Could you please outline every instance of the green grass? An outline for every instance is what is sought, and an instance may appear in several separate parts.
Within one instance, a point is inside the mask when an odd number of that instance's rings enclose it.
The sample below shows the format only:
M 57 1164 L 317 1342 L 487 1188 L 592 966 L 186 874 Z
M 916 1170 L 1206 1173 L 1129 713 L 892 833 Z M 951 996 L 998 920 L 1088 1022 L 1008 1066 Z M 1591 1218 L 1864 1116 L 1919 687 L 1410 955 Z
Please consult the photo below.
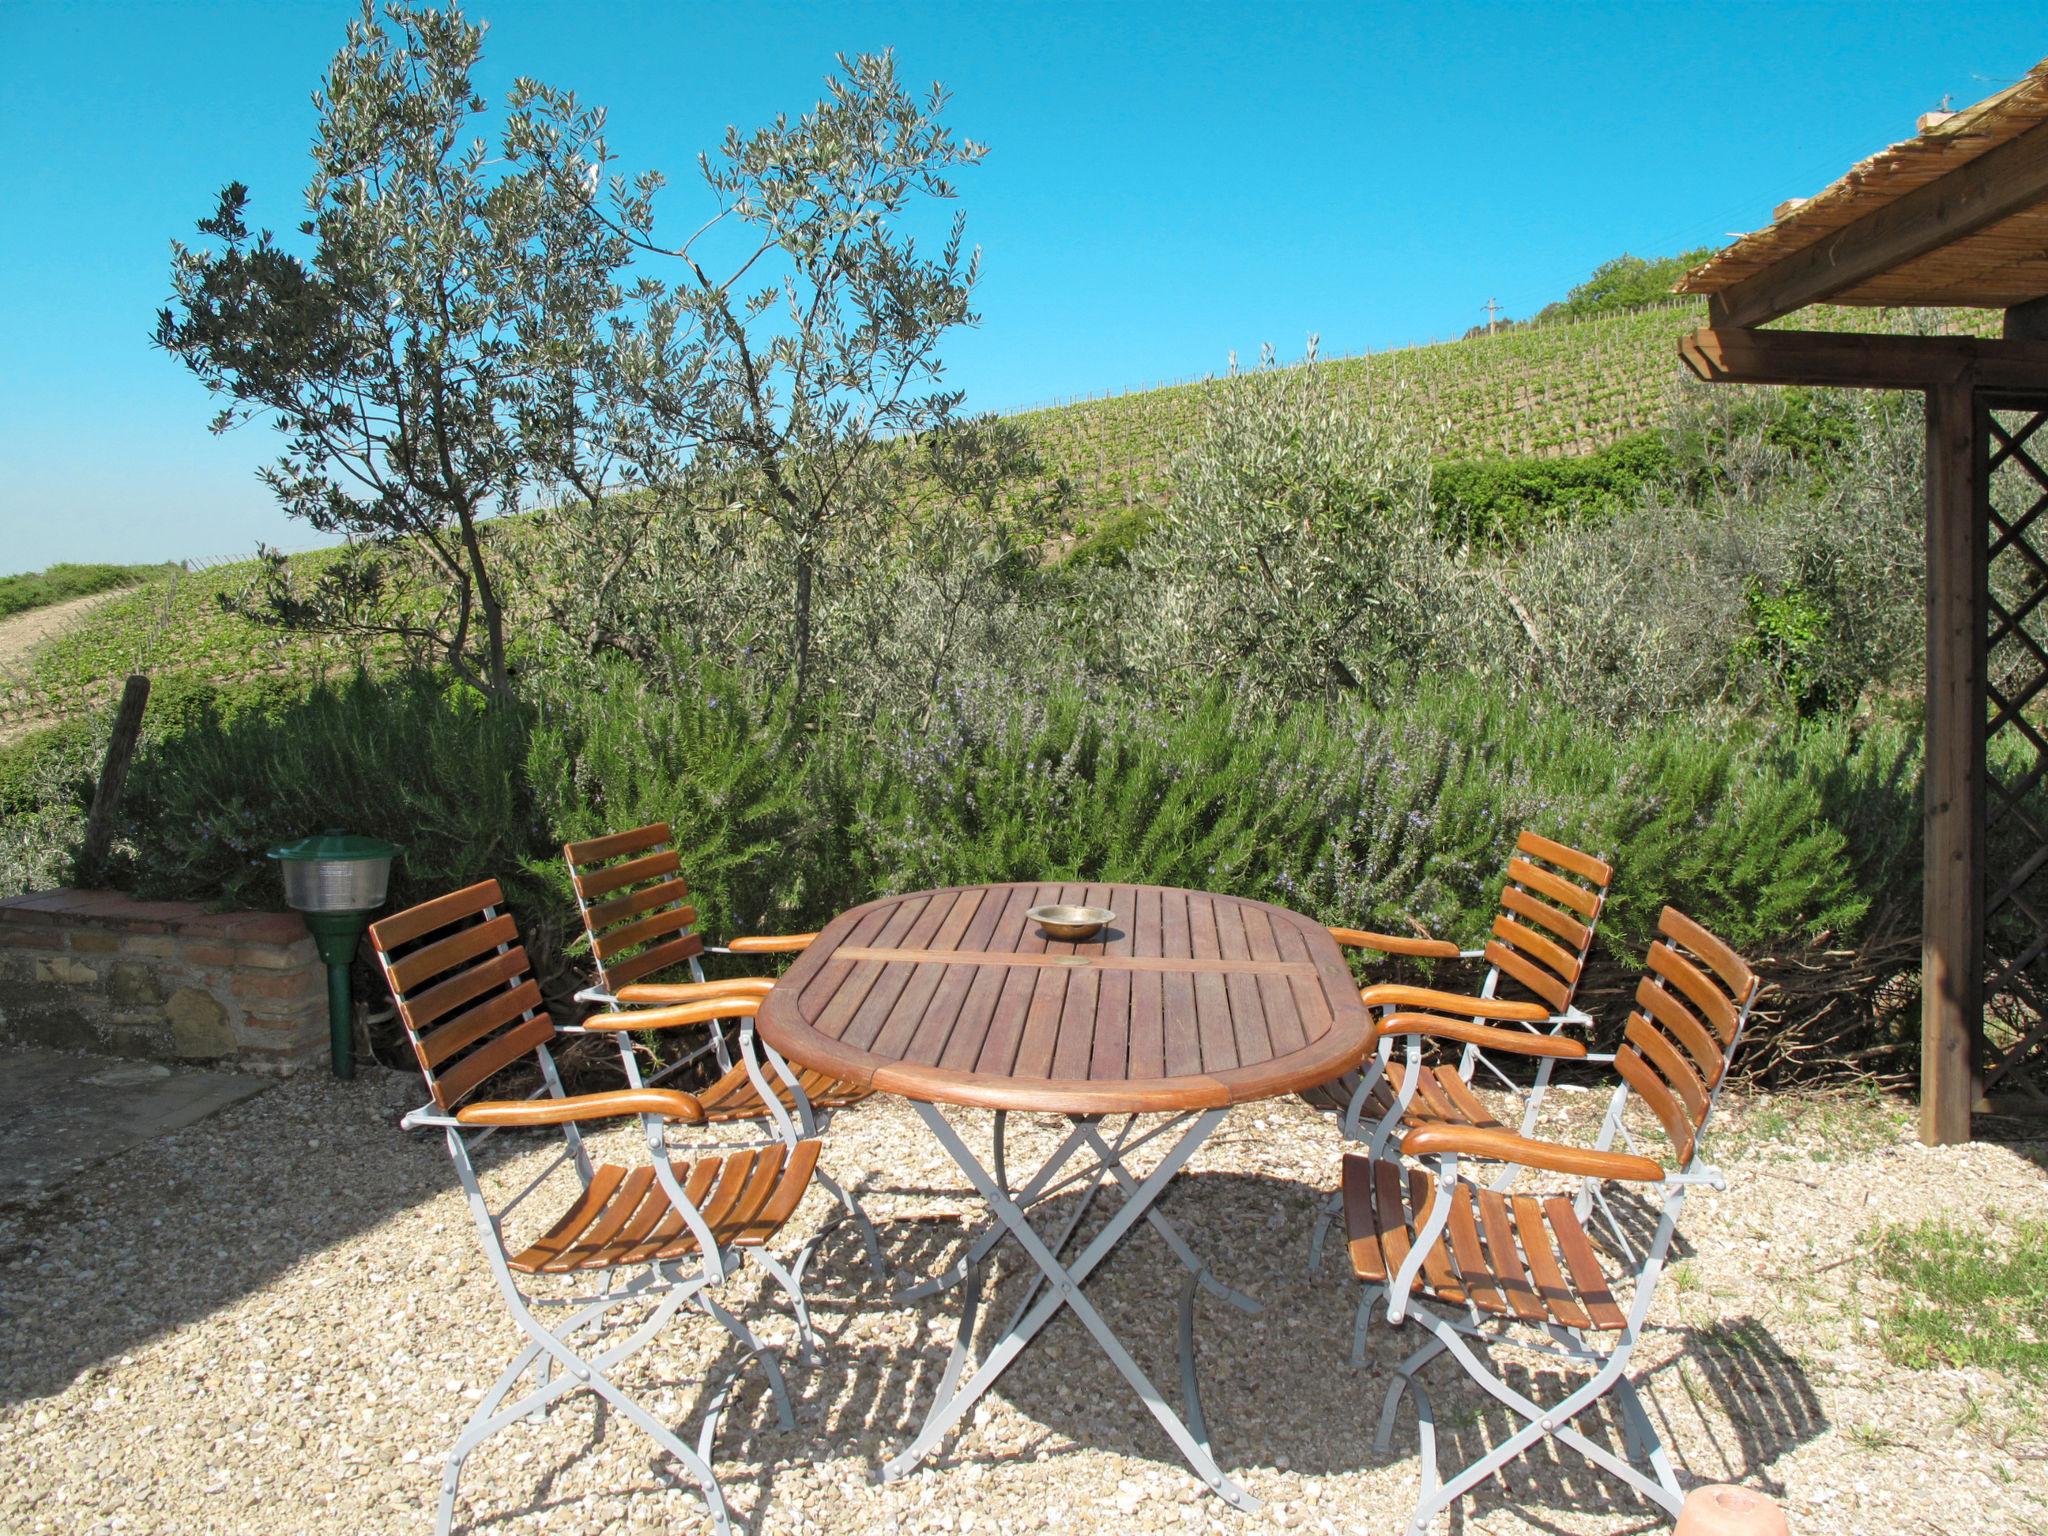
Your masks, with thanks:
M 1843 1157 L 1859 1155 L 1896 1142 L 1907 1124 L 1908 1112 L 1901 1102 L 1872 1084 L 1856 1083 L 1809 1092 L 1781 1092 L 1730 1101 L 1731 1113 L 1719 1139 L 1730 1157 L 1768 1148 L 1782 1156 L 1803 1157 L 1815 1163 L 1828 1163 Z
M 2004 1371 L 2038 1380 L 2048 1376 L 2048 1221 L 2026 1220 L 1986 1227 L 1959 1225 L 1942 1219 L 1884 1227 L 1874 1242 L 1878 1273 L 1899 1289 L 1880 1320 L 1879 1339 L 1888 1358 L 1908 1367 L 1975 1366 Z
M 40 571 L 0 577 L 0 618 L 95 594 L 139 585 L 176 567 L 165 565 L 136 565 L 59 563 Z

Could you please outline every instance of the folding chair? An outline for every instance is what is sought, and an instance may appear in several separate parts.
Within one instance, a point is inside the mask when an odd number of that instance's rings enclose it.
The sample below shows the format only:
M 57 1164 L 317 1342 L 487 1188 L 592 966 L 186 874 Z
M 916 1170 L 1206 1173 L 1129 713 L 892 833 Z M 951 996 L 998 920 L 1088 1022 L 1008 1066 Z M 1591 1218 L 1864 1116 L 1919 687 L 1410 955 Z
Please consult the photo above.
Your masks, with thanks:
M 1303 1094 L 1313 1106 L 1340 1110 L 1340 1129 L 1348 1140 L 1368 1140 L 1367 1126 L 1396 1125 L 1420 1095 L 1426 1114 L 1438 1106 L 1457 1123 L 1498 1124 L 1471 1090 L 1475 1071 L 1480 1065 L 1522 1101 L 1521 1134 L 1532 1133 L 1557 1059 L 1610 1060 L 1559 1036 L 1569 1026 L 1589 1026 L 1592 1020 L 1574 1001 L 1612 877 L 1611 865 L 1566 845 L 1523 830 L 1508 865 L 1499 911 L 1485 945 L 1463 950 L 1446 940 L 1332 927 L 1339 944 L 1410 956 L 1485 960 L 1488 969 L 1477 993 L 1470 995 L 1399 984 L 1369 985 L 1360 996 L 1382 1013 L 1380 1049 L 1374 1063 Z M 1412 1036 L 1406 1064 L 1393 1061 L 1393 1047 L 1401 1031 L 1390 1027 L 1394 1014 L 1408 1010 L 1470 1020 L 1480 1027 L 1460 1037 L 1464 1047 L 1456 1066 L 1424 1067 Z M 1323 1203 L 1310 1236 L 1309 1272 L 1319 1268 L 1326 1235 L 1342 1210 L 1341 1193 L 1333 1193 Z M 1487 1050 L 1536 1059 L 1533 1081 L 1525 1089 L 1486 1054 Z M 1560 1049 L 1516 1046 L 1522 1032 L 1541 1039 L 1546 1031 Z M 1519 1025 L 1519 1030 L 1486 1029 L 1484 1019 Z M 1375 1139 L 1370 1154 L 1381 1156 L 1384 1142 Z M 1502 996 L 1503 987 L 1523 997 Z
M 738 954 L 801 950 L 815 934 L 739 937 L 723 948 L 707 946 L 693 929 L 697 917 L 667 823 L 562 845 L 597 974 L 597 984 L 575 995 L 607 1010 L 584 1021 L 616 1036 L 629 1085 L 644 1086 L 634 1032 L 705 1023 L 708 1038 L 644 1080 L 651 1086 L 710 1054 L 720 1075 L 697 1095 L 711 1124 L 764 1122 L 783 1140 L 822 1136 L 834 1111 L 870 1098 L 873 1089 L 807 1068 L 796 1070 L 755 1035 L 751 1021 L 758 1003 L 775 985 L 769 977 L 705 981 L 699 957 L 706 952 Z M 879 1279 L 889 1274 L 873 1225 L 856 1198 L 820 1168 L 814 1176 L 856 1224 L 870 1265 Z M 735 1063 L 723 1027 L 725 1019 L 737 1020 L 741 1060 Z M 689 982 L 645 981 L 678 966 L 688 966 Z M 668 1008 L 630 1011 L 640 1004 L 695 1006 L 694 1013 Z
M 668 1122 L 704 1123 L 705 1111 L 690 1093 L 645 1087 L 567 1096 L 548 1046 L 559 1032 L 546 1012 L 497 882 L 487 881 L 388 917 L 370 927 L 370 940 L 426 1080 L 430 1103 L 404 1116 L 405 1128 L 440 1127 L 504 1301 L 528 1341 L 477 1406 L 447 1458 L 436 1522 L 438 1536 L 450 1531 L 463 1461 L 488 1436 L 575 1390 L 590 1389 L 654 1439 L 699 1485 L 718 1533 L 729 1530 L 726 1506 L 709 1458 L 718 1423 L 738 1371 L 758 1358 L 784 1429 L 794 1425 L 774 1353 L 712 1295 L 742 1251 L 787 1274 L 763 1247 L 797 1210 L 816 1168 L 819 1142 L 796 1139 L 692 1160 L 672 1160 L 664 1138 Z M 744 1350 L 740 1360 L 711 1393 L 697 1444 L 690 1446 L 616 1385 L 614 1368 L 648 1343 L 681 1307 L 693 1306 L 719 1323 Z M 565 1145 L 557 1157 L 503 1207 L 492 1210 L 479 1184 L 472 1153 L 499 1127 L 561 1126 Z M 573 1165 L 581 1191 L 550 1227 L 514 1249 L 504 1223 L 565 1164 Z M 642 1166 L 594 1165 L 578 1128 L 585 1122 L 637 1116 L 650 1160 Z M 472 1095 L 520 1063 L 537 1068 L 543 1086 L 524 1098 L 476 1100 Z M 605 1317 L 631 1303 L 647 1313 L 622 1339 L 603 1349 Z M 528 1288 L 544 1277 L 553 1283 L 584 1276 L 590 1282 L 563 1296 Z M 500 1406 L 529 1370 L 531 1387 L 508 1406 Z M 541 1320 L 546 1308 L 570 1309 L 558 1327 Z
M 1665 908 L 1614 1066 L 1620 1079 L 1595 1147 L 1588 1149 L 1531 1139 L 1507 1130 L 1432 1124 L 1407 1131 L 1400 1151 L 1434 1165 L 1432 1170 L 1352 1152 L 1344 1159 L 1343 1190 L 1353 1272 L 1365 1285 L 1354 1324 L 1353 1364 L 1362 1363 L 1370 1311 L 1384 1297 L 1389 1324 L 1414 1323 L 1432 1336 L 1401 1363 L 1384 1401 L 1376 1444 L 1386 1451 L 1402 1395 L 1415 1400 L 1422 1462 L 1421 1497 L 1407 1531 L 1423 1536 L 1440 1510 L 1542 1439 L 1559 1440 L 1676 1517 L 1684 1496 L 1627 1369 L 1669 1252 L 1687 1189 L 1699 1183 L 1725 1188 L 1721 1173 L 1700 1161 L 1699 1145 L 1759 988 L 1754 972 L 1721 941 L 1673 909 Z M 1439 1475 L 1432 1408 L 1416 1373 L 1447 1351 L 1486 1392 L 1525 1422 L 1448 1481 Z M 1592 1367 L 1591 1377 L 1554 1404 L 1541 1405 L 1502 1379 L 1474 1343 L 1498 1342 Z M 1579 1177 L 1576 1196 L 1539 1196 L 1483 1186 L 1458 1174 L 1461 1156 Z M 1659 1187 L 1662 1217 L 1640 1255 L 1605 1200 L 1604 1185 L 1612 1179 Z M 1631 1094 L 1644 1100 L 1672 1145 L 1672 1167 L 1642 1154 L 1622 1121 Z M 1573 1422 L 1611 1392 L 1617 1400 L 1625 1457 L 1587 1437 Z M 1607 1221 L 1609 1257 L 1597 1252 L 1586 1224 L 1596 1204 Z M 1633 1293 L 1624 1310 L 1613 1283 L 1633 1268 Z

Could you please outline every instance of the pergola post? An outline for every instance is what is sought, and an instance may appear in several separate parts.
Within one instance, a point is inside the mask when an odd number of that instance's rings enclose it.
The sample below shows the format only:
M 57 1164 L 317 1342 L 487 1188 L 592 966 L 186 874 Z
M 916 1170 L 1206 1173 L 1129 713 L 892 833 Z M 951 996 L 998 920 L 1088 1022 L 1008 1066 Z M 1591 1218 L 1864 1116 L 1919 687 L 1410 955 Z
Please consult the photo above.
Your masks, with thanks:
M 1978 506 L 1986 436 L 1978 427 L 1975 391 L 1967 382 L 1928 388 L 1926 415 L 1926 758 L 1923 784 L 1925 848 L 1923 927 L 1921 1140 L 1934 1145 L 1968 1141 L 1977 1088 L 1975 1040 L 1982 1021 L 1983 960 L 1985 571 L 1986 527 Z

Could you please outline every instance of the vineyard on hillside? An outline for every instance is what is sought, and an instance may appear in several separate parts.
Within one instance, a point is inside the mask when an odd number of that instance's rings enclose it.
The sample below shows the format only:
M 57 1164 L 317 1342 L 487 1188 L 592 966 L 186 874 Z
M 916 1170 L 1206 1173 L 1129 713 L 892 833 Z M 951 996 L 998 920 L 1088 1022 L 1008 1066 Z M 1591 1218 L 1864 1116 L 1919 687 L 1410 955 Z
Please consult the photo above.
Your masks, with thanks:
M 1645 310 L 1518 326 L 1493 335 L 1305 364 L 1325 370 L 1344 396 L 1406 413 L 1428 432 L 1439 460 L 1497 455 L 1554 458 L 1584 455 L 1665 422 L 1679 375 L 1675 339 L 1703 321 L 1703 306 L 1680 302 Z M 130 668 L 216 680 L 251 676 L 306 677 L 344 673 L 361 657 L 358 648 L 328 637 L 280 635 L 221 612 L 219 597 L 244 588 L 257 569 L 247 561 L 226 561 L 147 583 L 113 598 L 22 661 L 0 667 L 0 740 L 112 698 Z M 1073 520 L 1079 529 L 1165 498 L 1174 456 L 1198 438 L 1219 381 L 1206 379 L 1018 412 L 1044 458 L 1047 477 L 1065 476 L 1074 487 Z M 1798 317 L 1805 328 L 1846 330 L 1907 329 L 1894 311 L 1816 308 Z M 1989 334 L 1998 317 L 1989 310 L 1918 313 L 1912 323 L 1931 332 Z M 315 552 L 293 558 L 303 568 L 325 557 Z
M 1438 458 L 1473 458 L 1492 455 L 1555 458 L 1591 453 L 1633 433 L 1663 425 L 1678 376 L 1677 338 L 1704 321 L 1704 305 L 1685 300 L 1645 310 L 1521 326 L 1492 335 L 1317 362 L 1345 393 L 1410 413 L 1436 435 Z M 1218 381 L 1207 379 L 1030 410 L 1017 417 L 1029 427 L 1051 473 L 1071 480 L 1083 515 L 1157 501 L 1165 492 L 1173 456 L 1201 427 L 1203 410 Z M 1871 309 L 1815 308 L 1798 316 L 1800 328 L 1857 331 L 1899 328 L 1897 313 Z M 1998 320 L 1990 311 L 1953 311 L 1918 315 L 1922 329 L 1945 333 L 1990 335 Z

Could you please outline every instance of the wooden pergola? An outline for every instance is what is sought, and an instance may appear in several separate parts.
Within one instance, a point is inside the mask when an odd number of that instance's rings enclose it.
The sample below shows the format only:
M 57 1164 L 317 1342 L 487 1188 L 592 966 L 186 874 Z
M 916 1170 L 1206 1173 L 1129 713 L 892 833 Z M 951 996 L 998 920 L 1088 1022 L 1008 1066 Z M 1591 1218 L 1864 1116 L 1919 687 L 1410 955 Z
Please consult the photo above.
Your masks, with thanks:
M 1771 226 L 1741 239 L 1677 285 L 1709 299 L 1709 324 L 1681 339 L 1681 359 L 1707 382 L 1919 390 L 1926 399 L 1926 725 L 1921 1139 L 1936 1144 L 1969 1139 L 1973 1113 L 2048 1113 L 2048 512 L 2048 134 L 2048 60 L 2015 85 L 1963 111 L 1925 116 L 1915 137 L 1866 159 L 1816 196 L 1781 205 Z M 1823 333 L 1761 327 L 1821 301 L 1837 305 L 1978 307 L 2004 311 L 2003 337 Z

